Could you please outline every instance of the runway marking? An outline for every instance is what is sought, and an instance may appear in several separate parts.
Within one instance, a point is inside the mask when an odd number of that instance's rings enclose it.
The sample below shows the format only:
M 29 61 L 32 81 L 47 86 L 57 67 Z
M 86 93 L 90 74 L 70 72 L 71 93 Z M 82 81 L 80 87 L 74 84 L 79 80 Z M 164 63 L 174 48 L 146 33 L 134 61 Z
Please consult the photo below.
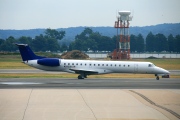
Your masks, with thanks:
M 170 113 L 179 119 L 180 119 L 180 115 L 172 110 L 171 110 L 167 108 L 157 104 L 142 94 L 137 92 L 133 90 L 128 90 L 138 95 L 151 104 L 164 110 Z
M 40 83 L 28 82 L 0 82 L 0 84 L 11 85 L 27 85 L 38 84 L 42 84 L 44 83 Z

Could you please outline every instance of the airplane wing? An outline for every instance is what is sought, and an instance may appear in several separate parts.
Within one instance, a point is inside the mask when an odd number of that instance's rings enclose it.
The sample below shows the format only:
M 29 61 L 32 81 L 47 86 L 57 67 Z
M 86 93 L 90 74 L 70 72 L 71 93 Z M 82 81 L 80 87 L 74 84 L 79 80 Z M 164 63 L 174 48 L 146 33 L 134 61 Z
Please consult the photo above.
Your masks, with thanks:
M 72 68 L 68 70 L 75 71 L 75 73 L 80 74 L 80 73 L 93 74 L 98 74 L 98 71 L 91 70 L 83 69 L 78 69 Z

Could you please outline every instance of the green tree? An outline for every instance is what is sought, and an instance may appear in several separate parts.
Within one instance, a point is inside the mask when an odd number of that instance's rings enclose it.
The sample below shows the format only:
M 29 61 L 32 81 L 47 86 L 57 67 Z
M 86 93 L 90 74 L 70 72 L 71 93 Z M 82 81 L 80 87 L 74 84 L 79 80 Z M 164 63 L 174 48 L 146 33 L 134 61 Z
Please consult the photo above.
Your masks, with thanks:
M 175 39 L 171 33 L 168 37 L 168 40 L 169 52 L 174 52 L 175 51 L 174 48 L 174 43 Z
M 46 29 L 45 33 L 45 37 L 52 38 L 53 38 L 57 40 L 61 40 L 65 35 L 65 31 L 56 31 L 58 30 L 47 28 L 49 29 Z
M 68 51 L 72 51 L 73 49 L 72 44 L 69 44 Z
M 5 41 L 6 40 L 0 39 L 0 47 L 2 43 L 3 44 Z
M 60 48 L 60 49 L 62 52 L 68 50 L 68 46 L 65 44 L 63 44 Z
M 92 29 L 88 28 L 85 28 L 83 32 L 79 35 L 77 35 L 75 36 L 75 40 L 78 39 L 84 39 L 84 40 L 88 39 L 91 34 L 93 33 Z
M 146 37 L 146 51 L 151 52 L 155 51 L 155 43 L 156 45 L 155 41 L 155 37 L 152 33 L 151 31 Z
M 60 47 L 57 40 L 53 38 L 47 38 L 46 41 L 45 48 L 47 52 L 47 50 L 52 51 L 57 51 L 61 48 Z
M 136 38 L 136 46 L 137 52 L 144 52 L 144 39 L 142 35 L 140 33 Z
M 135 35 L 131 35 L 130 38 L 130 50 L 133 52 L 137 51 L 136 47 L 137 49 L 137 45 L 136 41 L 137 37 Z
M 14 37 L 13 37 L 11 36 L 9 37 L 1 44 L 0 49 L 2 51 L 16 51 L 17 49 L 17 47 L 13 44 L 18 42 L 17 41 Z
M 167 39 L 164 35 L 159 33 L 160 34 L 156 34 L 155 37 L 155 44 L 156 42 L 155 47 L 155 51 L 160 52 L 164 51 L 168 51 L 168 44 Z
M 180 44 L 180 35 L 176 35 L 175 37 L 174 46 L 175 52 L 180 52 L 180 46 L 179 48 Z
M 72 49 L 82 50 L 83 51 L 87 51 L 89 49 L 95 51 L 97 50 L 102 51 L 112 51 L 115 47 L 116 40 L 113 39 L 107 36 L 103 36 L 99 33 L 98 32 L 94 32 L 89 28 L 85 28 L 83 32 L 75 37 L 75 41 L 70 44 L 72 45 L 69 45 L 73 48 Z
M 47 47 L 47 42 L 45 37 L 41 34 L 40 35 L 35 37 L 35 38 L 32 42 L 32 47 L 34 50 L 35 51 L 47 51 L 48 50 Z
M 92 35 L 95 33 L 89 28 L 85 28 L 83 32 L 75 37 L 75 41 L 73 41 L 70 45 L 70 49 L 75 49 L 83 51 L 87 51 L 89 49 L 93 50 L 97 50 L 97 43 L 94 38 L 96 36 Z
M 102 44 L 98 44 L 98 49 L 101 51 L 112 51 L 114 49 L 114 45 L 112 39 L 109 37 L 105 36 L 101 36 L 100 42 L 101 41 L 100 43 Z
M 113 43 L 112 47 L 112 51 L 115 49 L 119 48 L 119 43 L 120 37 L 118 36 L 113 36 L 112 39 L 112 43 Z
M 18 41 L 20 43 L 31 45 L 32 41 L 32 38 L 30 37 L 23 36 L 19 38 Z

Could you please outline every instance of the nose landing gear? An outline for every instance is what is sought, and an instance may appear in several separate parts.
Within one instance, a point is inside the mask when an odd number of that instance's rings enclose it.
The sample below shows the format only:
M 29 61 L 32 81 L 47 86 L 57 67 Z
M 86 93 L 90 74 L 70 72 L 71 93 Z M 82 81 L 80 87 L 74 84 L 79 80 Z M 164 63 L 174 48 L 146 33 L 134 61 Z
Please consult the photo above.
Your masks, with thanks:
M 157 80 L 159 80 L 159 76 L 156 74 L 155 73 L 156 79 Z

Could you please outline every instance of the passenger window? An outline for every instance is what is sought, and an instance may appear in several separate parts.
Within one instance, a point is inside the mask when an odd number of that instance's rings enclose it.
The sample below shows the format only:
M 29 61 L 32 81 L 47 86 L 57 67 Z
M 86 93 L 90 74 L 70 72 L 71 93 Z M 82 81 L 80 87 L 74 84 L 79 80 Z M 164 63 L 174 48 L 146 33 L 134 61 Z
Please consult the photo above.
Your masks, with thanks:
M 100 64 L 97 65 L 100 66 Z
M 104 66 L 104 64 L 101 65 Z
M 125 68 L 125 65 L 124 66 Z
M 112 64 L 111 65 L 112 67 Z
M 118 66 L 121 67 L 121 65 Z
M 78 63 L 75 64 L 78 65 Z
M 116 64 L 115 65 L 116 67 Z
M 91 64 L 88 65 L 91 66 Z
M 66 65 L 66 63 L 63 64 Z
M 74 65 L 74 63 L 71 64 Z
M 86 64 L 85 65 L 86 67 Z
M 94 65 L 95 67 L 95 64 Z
M 82 65 L 82 64 L 83 63 L 79 64 Z
M 152 67 L 152 64 L 149 64 L 149 67 Z
M 70 65 L 70 63 L 67 64 Z
M 105 65 L 108 66 L 108 64 Z

